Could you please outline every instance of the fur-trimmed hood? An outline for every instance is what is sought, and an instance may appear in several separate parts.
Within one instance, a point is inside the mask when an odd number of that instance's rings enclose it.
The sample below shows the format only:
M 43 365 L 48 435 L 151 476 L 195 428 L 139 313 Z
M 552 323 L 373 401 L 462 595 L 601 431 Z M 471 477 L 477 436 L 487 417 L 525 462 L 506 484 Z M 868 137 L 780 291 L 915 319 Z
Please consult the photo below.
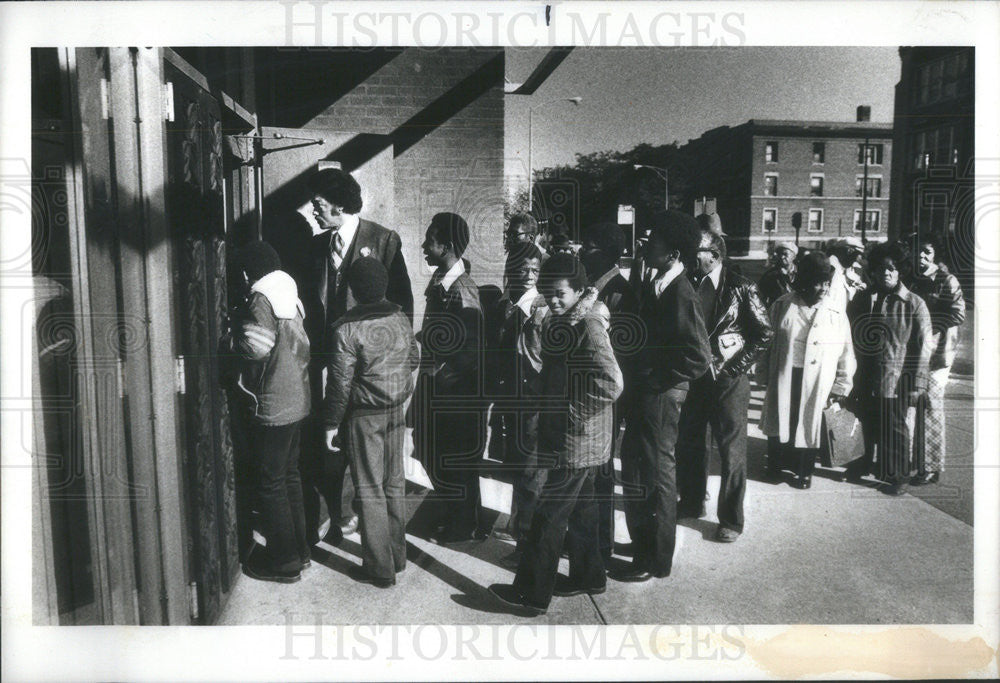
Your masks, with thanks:
M 561 316 L 557 316 L 560 320 L 572 325 L 576 325 L 589 315 L 599 318 L 606 330 L 610 325 L 610 313 L 607 307 L 602 302 L 598 301 L 598 290 L 589 285 L 579 299 L 570 310 Z

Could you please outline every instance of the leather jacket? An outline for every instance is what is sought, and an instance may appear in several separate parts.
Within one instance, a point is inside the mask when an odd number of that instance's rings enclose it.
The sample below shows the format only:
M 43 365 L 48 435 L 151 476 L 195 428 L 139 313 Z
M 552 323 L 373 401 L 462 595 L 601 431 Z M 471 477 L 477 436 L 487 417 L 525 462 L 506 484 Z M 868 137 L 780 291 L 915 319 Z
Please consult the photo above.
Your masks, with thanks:
M 760 354 L 769 347 L 773 335 L 767 308 L 761 298 L 756 283 L 723 267 L 720 274 L 713 315 L 705 322 L 713 357 L 712 364 L 716 374 L 734 377 L 748 373 Z M 720 339 L 726 346 L 738 349 L 730 355 L 720 344 Z

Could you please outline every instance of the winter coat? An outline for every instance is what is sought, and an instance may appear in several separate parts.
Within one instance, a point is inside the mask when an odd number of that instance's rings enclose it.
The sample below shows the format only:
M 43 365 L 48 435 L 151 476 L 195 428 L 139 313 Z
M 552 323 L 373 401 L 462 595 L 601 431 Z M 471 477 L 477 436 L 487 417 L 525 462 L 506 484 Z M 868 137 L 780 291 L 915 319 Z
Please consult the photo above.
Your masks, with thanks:
M 822 414 L 830 395 L 847 396 L 851 389 L 856 365 L 849 322 L 844 312 L 837 309 L 837 303 L 827 297 L 819 304 L 807 337 L 797 429 L 795 435 L 790 434 L 792 363 L 792 324 L 797 312 L 796 307 L 803 304 L 798 295 L 793 293 L 780 297 L 770 308 L 770 322 L 774 335 L 769 349 L 764 352 L 758 364 L 758 380 L 767 387 L 760 425 L 765 435 L 780 437 L 781 443 L 790 443 L 794 437 L 794 446 L 798 448 L 816 448 L 820 446 Z
M 880 294 L 876 312 L 871 310 L 874 290 L 868 290 L 852 299 L 848 305 L 847 312 L 851 325 L 857 363 L 857 370 L 854 385 L 855 392 L 862 395 L 889 398 L 902 397 L 903 392 L 927 390 L 929 376 L 929 361 L 934 349 L 930 316 L 923 300 L 900 283 L 897 290 L 886 295 Z M 882 313 L 884 296 L 885 314 Z
M 389 408 L 402 406 L 414 391 L 414 373 L 419 363 L 419 350 L 408 318 L 399 305 L 384 301 L 370 304 L 360 304 L 352 309 L 336 323 L 333 332 L 333 356 L 328 371 L 322 418 L 326 427 L 337 427 L 348 412 L 353 415 L 384 411 Z
M 909 288 L 914 293 L 921 297 L 926 304 L 931 317 L 933 352 L 928 366 L 931 371 L 952 366 L 957 351 L 958 329 L 966 317 L 965 302 L 961 287 L 956 277 L 950 273 L 944 264 L 938 264 L 938 270 L 930 277 L 914 276 Z
M 254 283 L 241 321 L 233 328 L 232 347 L 244 360 L 238 385 L 250 399 L 254 420 L 261 424 L 276 426 L 291 424 L 308 416 L 311 407 L 308 370 L 310 355 L 310 346 L 304 327 L 304 309 L 298 297 L 295 281 L 286 273 L 279 270 L 267 274 Z
M 597 302 L 597 291 L 589 287 L 574 307 L 561 316 L 548 315 L 542 325 L 542 388 L 539 403 L 539 462 L 546 465 L 576 469 L 602 465 L 610 459 L 613 434 L 613 404 L 623 391 L 623 379 L 609 339 L 610 314 L 604 304 Z

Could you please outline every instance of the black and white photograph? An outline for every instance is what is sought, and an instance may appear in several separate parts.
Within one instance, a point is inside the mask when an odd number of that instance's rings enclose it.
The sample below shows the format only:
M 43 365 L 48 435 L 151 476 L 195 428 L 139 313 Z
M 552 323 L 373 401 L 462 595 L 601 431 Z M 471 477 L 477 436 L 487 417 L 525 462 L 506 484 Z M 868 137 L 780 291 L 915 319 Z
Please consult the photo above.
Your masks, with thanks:
M 323 680 L 389 678 L 992 678 L 998 674 L 998 346 L 998 3 L 942 3 L 348 3 L 284 2 L 2 3 L 0 182 L 3 426 L 3 669 L 10 680 Z

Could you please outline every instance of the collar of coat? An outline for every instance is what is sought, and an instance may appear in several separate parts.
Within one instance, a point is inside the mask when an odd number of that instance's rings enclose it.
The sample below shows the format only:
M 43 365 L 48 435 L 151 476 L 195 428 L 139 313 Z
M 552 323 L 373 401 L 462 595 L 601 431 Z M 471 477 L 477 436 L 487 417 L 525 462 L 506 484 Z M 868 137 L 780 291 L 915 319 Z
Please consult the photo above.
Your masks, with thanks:
M 337 325 L 345 323 L 377 318 L 386 317 L 402 310 L 400 306 L 387 300 L 383 299 L 382 301 L 366 304 L 359 304 L 352 308 L 337 321 Z
M 592 286 L 588 286 L 573 307 L 563 315 L 558 317 L 558 319 L 571 325 L 575 325 L 584 319 L 592 310 L 597 302 L 598 290 Z

